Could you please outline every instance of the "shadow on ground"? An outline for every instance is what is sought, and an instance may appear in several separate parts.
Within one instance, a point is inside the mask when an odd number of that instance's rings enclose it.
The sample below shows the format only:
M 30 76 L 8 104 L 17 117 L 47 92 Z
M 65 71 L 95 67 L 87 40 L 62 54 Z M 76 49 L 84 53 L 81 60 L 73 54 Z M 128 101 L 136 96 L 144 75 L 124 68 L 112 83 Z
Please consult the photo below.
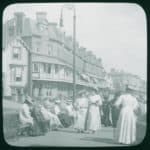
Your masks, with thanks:
M 74 130 L 61 129 L 61 130 L 58 131 L 69 133 L 78 133 Z
M 88 141 L 101 142 L 106 143 L 109 144 L 107 143 L 112 144 L 117 144 L 111 139 L 102 138 L 92 137 L 83 137 L 85 138 L 80 138 L 80 140 Z

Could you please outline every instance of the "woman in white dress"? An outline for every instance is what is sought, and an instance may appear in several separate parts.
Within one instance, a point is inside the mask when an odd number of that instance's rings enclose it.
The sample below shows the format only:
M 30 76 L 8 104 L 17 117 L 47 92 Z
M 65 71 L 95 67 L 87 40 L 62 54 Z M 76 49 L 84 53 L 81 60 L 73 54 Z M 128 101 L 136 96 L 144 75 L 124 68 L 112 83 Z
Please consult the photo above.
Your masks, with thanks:
M 77 110 L 77 118 L 75 122 L 74 128 L 77 129 L 78 134 L 79 133 L 81 132 L 83 133 L 85 129 L 85 124 L 87 111 L 88 105 L 88 100 L 85 96 L 85 91 L 83 90 L 84 91 L 80 91 L 79 94 L 80 97 L 76 100 L 75 104 L 74 104 Z
M 127 93 L 120 96 L 114 105 L 118 107 L 121 106 L 121 110 L 119 116 L 119 118 L 117 124 L 116 133 L 115 138 L 116 142 L 124 144 L 131 144 L 135 142 L 136 140 L 136 116 L 134 112 L 138 105 L 137 99 L 132 95 L 132 91 L 128 89 L 126 89 L 126 91 Z
M 102 99 L 99 94 L 98 96 L 95 92 L 96 91 L 92 91 L 92 93 L 90 94 L 92 94 L 89 98 L 89 104 L 88 111 L 88 115 L 87 120 L 88 118 L 87 125 L 87 130 L 91 133 L 93 133 L 97 130 L 101 128 L 101 117 L 99 109 L 100 110 L 99 108 L 102 104 Z

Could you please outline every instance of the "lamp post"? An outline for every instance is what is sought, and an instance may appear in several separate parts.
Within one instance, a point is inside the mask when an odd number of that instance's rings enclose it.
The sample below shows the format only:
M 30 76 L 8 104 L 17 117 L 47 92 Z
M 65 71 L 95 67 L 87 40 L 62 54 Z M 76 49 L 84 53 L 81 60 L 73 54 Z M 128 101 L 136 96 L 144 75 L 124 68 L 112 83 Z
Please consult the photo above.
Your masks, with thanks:
M 24 42 L 21 41 L 24 46 L 26 49 L 28 53 L 28 76 L 27 74 L 28 78 L 28 83 L 27 81 L 28 87 L 27 85 L 28 89 L 27 92 L 28 90 L 28 94 L 31 98 L 32 96 L 32 50 L 25 45 Z M 19 40 L 19 39 L 18 38 L 18 40 Z
M 71 5 L 64 5 L 61 9 L 60 24 L 61 28 L 63 25 L 63 9 L 65 8 L 73 11 L 73 104 L 75 102 L 76 96 L 76 73 L 75 75 L 76 71 L 76 64 L 75 66 L 76 62 L 76 43 L 75 45 L 76 39 L 76 11 L 75 6 Z
M 28 94 L 31 98 L 32 96 L 32 54 L 30 50 L 28 52 L 28 60 L 29 58 L 28 63 L 28 83 L 29 87 L 28 90 Z

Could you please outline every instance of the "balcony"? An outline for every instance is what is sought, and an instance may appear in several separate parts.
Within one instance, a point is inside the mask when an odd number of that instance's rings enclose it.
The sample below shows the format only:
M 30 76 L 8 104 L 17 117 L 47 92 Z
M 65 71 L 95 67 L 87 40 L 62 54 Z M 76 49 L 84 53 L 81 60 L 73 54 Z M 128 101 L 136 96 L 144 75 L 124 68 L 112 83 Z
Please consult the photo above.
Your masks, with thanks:
M 26 84 L 25 81 L 10 81 L 9 84 L 10 86 L 17 87 L 25 87 Z
M 52 74 L 38 73 L 32 73 L 32 77 L 34 81 L 35 80 L 41 81 L 39 80 L 44 81 L 49 81 L 62 82 L 69 83 L 73 83 L 73 79 L 72 75 L 68 76 L 63 75 L 65 76 L 63 76 L 58 74 Z M 92 87 L 95 85 L 92 83 L 86 82 L 76 78 L 76 84 L 79 85 L 90 87 Z

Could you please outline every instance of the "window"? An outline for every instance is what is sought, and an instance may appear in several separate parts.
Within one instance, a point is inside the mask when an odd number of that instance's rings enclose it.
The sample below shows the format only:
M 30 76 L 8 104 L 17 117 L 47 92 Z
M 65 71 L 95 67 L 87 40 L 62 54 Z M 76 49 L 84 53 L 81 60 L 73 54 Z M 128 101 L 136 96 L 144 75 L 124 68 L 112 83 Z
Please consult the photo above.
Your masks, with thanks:
M 59 67 L 56 63 L 55 65 L 55 73 L 56 75 L 59 71 Z
M 49 63 L 48 68 L 48 74 L 51 74 L 51 65 Z
M 12 19 L 9 23 L 8 28 L 9 36 L 14 36 L 15 30 L 15 21 L 13 20 Z
M 40 52 L 41 43 L 42 42 L 38 41 L 36 43 L 36 51 L 39 52 Z
M 45 63 L 43 63 L 43 69 L 44 73 L 47 73 L 47 64 Z
M 70 76 L 70 71 L 67 67 L 65 70 L 66 76 Z
M 11 79 L 10 77 L 11 81 L 15 81 L 15 68 L 11 68 L 10 75 Z
M 13 26 L 9 26 L 9 36 L 13 36 L 14 34 L 14 27 Z
M 21 58 L 21 48 L 19 47 L 13 47 L 13 59 L 15 59 L 20 60 Z
M 38 63 L 34 63 L 33 66 L 33 72 L 39 72 L 39 64 Z
M 48 55 L 51 56 L 52 56 L 52 46 L 48 44 Z
M 22 68 L 21 67 L 19 68 L 20 67 L 16 68 L 16 81 L 22 81 Z
M 12 68 L 11 69 L 11 81 L 22 81 L 22 72 L 23 68 L 21 67 L 14 67 Z

